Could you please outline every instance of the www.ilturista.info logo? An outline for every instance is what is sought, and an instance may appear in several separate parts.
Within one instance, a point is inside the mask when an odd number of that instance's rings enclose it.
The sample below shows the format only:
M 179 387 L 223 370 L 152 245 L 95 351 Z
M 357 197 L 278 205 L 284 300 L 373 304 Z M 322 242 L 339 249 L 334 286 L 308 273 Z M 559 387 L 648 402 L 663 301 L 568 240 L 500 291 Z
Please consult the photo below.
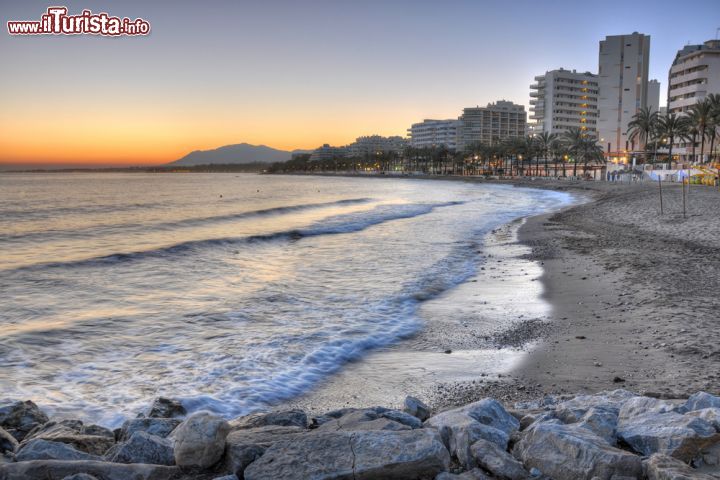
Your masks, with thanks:
M 122 18 L 111 16 L 104 12 L 95 14 L 86 9 L 79 15 L 68 15 L 68 7 L 60 6 L 46 8 L 47 12 L 41 16 L 40 21 L 7 21 L 8 34 L 15 35 L 72 35 L 85 34 L 109 36 L 136 35 L 148 35 L 150 31 L 150 23 L 140 18 L 133 20 L 126 17 Z

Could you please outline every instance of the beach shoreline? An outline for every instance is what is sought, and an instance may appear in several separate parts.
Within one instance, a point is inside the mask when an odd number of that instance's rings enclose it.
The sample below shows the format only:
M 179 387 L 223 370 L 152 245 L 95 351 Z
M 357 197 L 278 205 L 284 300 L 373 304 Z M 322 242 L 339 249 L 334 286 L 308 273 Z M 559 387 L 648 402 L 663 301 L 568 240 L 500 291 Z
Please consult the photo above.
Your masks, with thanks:
M 627 388 L 653 397 L 684 398 L 699 390 L 720 394 L 720 335 L 718 331 L 718 301 L 712 292 L 720 291 L 720 219 L 712 213 L 720 210 L 720 194 L 711 187 L 693 186 L 688 195 L 687 218 L 683 217 L 680 184 L 664 184 L 664 215 L 660 215 L 658 185 L 650 183 L 627 184 L 533 178 L 498 179 L 435 176 L 410 179 L 461 181 L 482 184 L 503 184 L 523 188 L 546 189 L 571 193 L 578 199 L 576 203 L 555 212 L 526 217 L 518 232 L 518 242 L 532 250 L 527 259 L 542 264 L 543 297 L 551 306 L 547 327 L 539 337 L 532 331 L 522 332 L 524 343 L 537 342 L 514 369 L 494 381 L 460 381 L 441 386 L 428 400 L 434 409 L 443 409 L 465 404 L 488 396 L 512 402 L 552 395 L 591 393 L 617 388 Z M 363 178 L 394 178 L 359 175 Z

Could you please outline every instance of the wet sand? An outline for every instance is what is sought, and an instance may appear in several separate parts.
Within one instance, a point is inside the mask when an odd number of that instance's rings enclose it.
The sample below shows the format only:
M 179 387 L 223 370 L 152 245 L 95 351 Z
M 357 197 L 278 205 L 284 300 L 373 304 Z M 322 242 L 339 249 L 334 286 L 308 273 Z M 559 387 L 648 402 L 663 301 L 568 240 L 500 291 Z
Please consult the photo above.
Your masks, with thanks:
M 558 212 L 529 218 L 520 225 L 508 225 L 494 234 L 495 240 L 507 257 L 479 281 L 509 292 L 517 291 L 516 281 L 529 274 L 536 281 L 549 309 L 524 314 L 515 310 L 523 300 L 523 291 L 504 305 L 496 304 L 495 318 L 512 319 L 492 329 L 481 319 L 494 313 L 471 290 L 476 283 L 467 282 L 453 294 L 467 299 L 456 307 L 474 310 L 464 324 L 445 322 L 442 309 L 431 312 L 433 320 L 415 338 L 349 366 L 322 387 L 293 403 L 310 411 L 349 405 L 387 404 L 394 407 L 409 393 L 427 400 L 436 411 L 489 396 L 509 402 L 553 394 L 593 392 L 622 387 L 651 396 L 681 398 L 700 390 L 720 394 L 720 190 L 692 185 L 688 197 L 687 218 L 683 217 L 680 185 L 664 184 L 664 213 L 661 217 L 657 185 L 535 180 L 489 181 L 480 179 L 454 178 L 459 181 L 511 183 L 517 186 L 569 191 L 586 202 Z M 497 347 L 495 360 L 482 356 Z M 440 353 L 447 348 L 452 354 Z

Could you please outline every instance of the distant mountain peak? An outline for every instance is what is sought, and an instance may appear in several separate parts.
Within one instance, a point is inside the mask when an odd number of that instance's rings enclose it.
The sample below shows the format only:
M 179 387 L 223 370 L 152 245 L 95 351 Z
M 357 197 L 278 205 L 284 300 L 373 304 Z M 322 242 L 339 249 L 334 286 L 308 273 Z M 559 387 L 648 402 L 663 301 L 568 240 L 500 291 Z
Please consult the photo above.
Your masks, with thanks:
M 205 165 L 212 164 L 235 164 L 258 163 L 270 163 L 288 160 L 291 158 L 291 152 L 272 148 L 265 145 L 254 145 L 243 142 L 243 143 L 222 146 L 215 149 L 205 150 L 196 150 L 175 161 L 168 163 L 168 165 L 183 166 Z

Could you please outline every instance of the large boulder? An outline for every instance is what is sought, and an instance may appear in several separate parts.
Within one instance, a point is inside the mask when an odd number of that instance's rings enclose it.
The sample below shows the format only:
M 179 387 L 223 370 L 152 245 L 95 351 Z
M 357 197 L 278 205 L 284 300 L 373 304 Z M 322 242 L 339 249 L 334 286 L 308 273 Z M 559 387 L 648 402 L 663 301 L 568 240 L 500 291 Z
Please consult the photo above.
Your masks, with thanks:
M 425 423 L 425 427 L 437 429 L 443 441 L 450 452 L 467 470 L 475 465 L 470 452 L 470 446 L 478 440 L 483 439 L 495 443 L 503 450 L 507 449 L 510 435 L 518 430 L 520 424 L 518 420 L 507 412 L 498 402 L 492 399 L 485 399 L 459 408 L 446 411 L 429 418 Z
M 617 412 L 628 401 L 637 397 L 634 393 L 621 389 L 602 392 L 592 395 L 578 395 L 572 398 L 549 405 L 554 409 L 558 417 L 562 419 L 564 423 L 574 423 L 580 420 L 590 409 L 600 407 Z
M 281 441 L 292 440 L 307 433 L 305 429 L 294 426 L 277 426 L 271 425 L 252 429 L 246 429 L 231 431 L 226 438 L 224 461 L 224 471 L 231 471 L 239 478 L 243 478 L 245 468 L 263 454 L 265 450 L 275 443 Z
M 394 420 L 378 413 L 372 409 L 364 409 L 351 411 L 339 417 L 323 423 L 317 428 L 316 432 L 343 431 L 378 430 L 410 430 L 412 427 Z M 410 418 L 419 423 L 419 420 L 406 414 Z
M 78 450 L 69 444 L 53 441 L 49 441 L 37 438 L 23 443 L 23 444 L 16 454 L 16 461 L 47 460 L 100 460 L 100 457 Z
M 432 479 L 440 472 L 447 470 L 450 460 L 448 452 L 435 431 L 423 429 L 402 431 L 368 431 L 316 433 L 302 436 L 293 440 L 274 443 L 262 456 L 247 467 L 244 473 L 245 480 L 277 480 L 318 478 L 341 479 Z
M 643 461 L 643 465 L 644 473 L 649 480 L 717 480 L 717 477 L 698 472 L 680 460 L 661 454 L 654 454 L 647 459 Z
M 137 418 L 125 421 L 120 429 L 119 440 L 124 441 L 130 438 L 135 432 L 140 431 L 163 438 L 165 438 L 183 421 L 177 418 Z
M 436 476 L 434 480 L 492 480 L 479 468 L 474 469 L 457 474 L 447 472 L 443 472 Z
M 470 448 L 472 457 L 475 461 L 476 465 L 491 473 L 496 478 L 507 480 L 525 480 L 530 476 L 521 463 L 514 458 L 507 452 L 499 447 L 494 443 L 482 439 L 475 442 Z
M 31 461 L 0 465 L 0 480 L 28 480 L 32 479 L 53 480 L 62 480 L 66 477 L 83 473 L 104 480 L 174 480 L 182 478 L 182 472 L 176 467 L 140 464 L 123 464 L 94 461 L 35 460 Z
M 720 432 L 720 408 L 705 408 L 701 409 L 695 410 L 690 411 L 685 414 L 686 417 L 695 417 L 700 418 L 704 420 L 713 426 L 716 430 Z
M 83 473 L 77 473 L 79 474 L 75 474 L 64 477 L 62 480 L 99 480 L 95 477 L 91 475 Z
M 556 480 L 607 480 L 620 477 L 638 478 L 642 470 L 640 457 L 613 447 L 604 440 L 587 429 L 573 425 L 565 425 L 556 421 L 537 424 L 527 431 L 513 449 L 514 456 L 520 460 L 529 471 L 534 468 Z
M 163 397 L 158 397 L 153 402 L 147 414 L 147 417 L 154 418 L 172 418 L 183 417 L 188 413 L 180 401 Z
M 115 442 L 115 437 L 113 432 L 103 427 L 95 425 L 84 425 L 82 421 L 78 420 L 64 420 L 60 421 L 50 421 L 30 432 L 21 443 L 21 447 L 27 442 L 34 439 L 41 439 L 54 442 L 59 442 L 69 444 L 78 450 L 97 456 L 102 456 Z
M 618 437 L 638 453 L 648 456 L 654 453 L 661 453 L 688 462 L 699 456 L 702 450 L 720 442 L 720 435 L 711 424 L 699 417 L 690 415 L 682 415 L 673 411 L 662 413 L 646 413 L 635 417 L 620 419 L 617 430 Z
M 427 420 L 431 416 L 431 411 L 429 407 L 424 403 L 420 400 L 416 398 L 411 396 L 407 396 L 404 401 L 404 412 L 417 418 L 421 421 Z
M 689 397 L 687 401 L 678 410 L 685 412 L 710 408 L 720 408 L 720 397 L 704 392 L 698 392 Z
M 233 430 L 238 429 L 243 429 L 254 428 L 273 425 L 276 426 L 291 426 L 303 428 L 308 428 L 308 418 L 304 411 L 296 409 L 281 411 L 266 413 L 255 413 L 232 420 L 229 424 Z
M 128 440 L 117 444 L 108 451 L 105 456 L 106 460 L 117 463 L 138 463 L 171 466 L 175 464 L 173 445 L 169 440 L 141 431 L 135 431 Z
M 619 411 L 619 422 L 623 422 L 643 415 L 658 414 L 672 412 L 676 411 L 677 406 L 673 403 L 668 401 L 649 397 L 642 397 L 638 396 L 630 399 L 623 403 Z
M 614 445 L 616 441 L 616 433 L 618 421 L 618 408 L 608 405 L 609 406 L 598 405 L 590 408 L 585 413 L 576 423 L 577 426 L 587 429 L 604 439 L 610 444 Z
M 14 452 L 18 446 L 18 442 L 17 439 L 4 429 L 0 427 L 0 454 L 7 452 Z
M 49 420 L 46 414 L 40 410 L 36 404 L 29 400 L 27 401 L 20 401 L 10 404 L 0 405 L 0 426 L 13 436 L 17 441 L 22 441 L 27 434 L 36 427 L 45 423 Z
M 174 441 L 174 455 L 176 464 L 181 467 L 190 468 L 207 468 L 218 462 L 224 453 L 226 437 L 230 431 L 229 423 L 220 417 L 204 412 L 198 412 L 186 419 L 172 432 L 171 437 Z

